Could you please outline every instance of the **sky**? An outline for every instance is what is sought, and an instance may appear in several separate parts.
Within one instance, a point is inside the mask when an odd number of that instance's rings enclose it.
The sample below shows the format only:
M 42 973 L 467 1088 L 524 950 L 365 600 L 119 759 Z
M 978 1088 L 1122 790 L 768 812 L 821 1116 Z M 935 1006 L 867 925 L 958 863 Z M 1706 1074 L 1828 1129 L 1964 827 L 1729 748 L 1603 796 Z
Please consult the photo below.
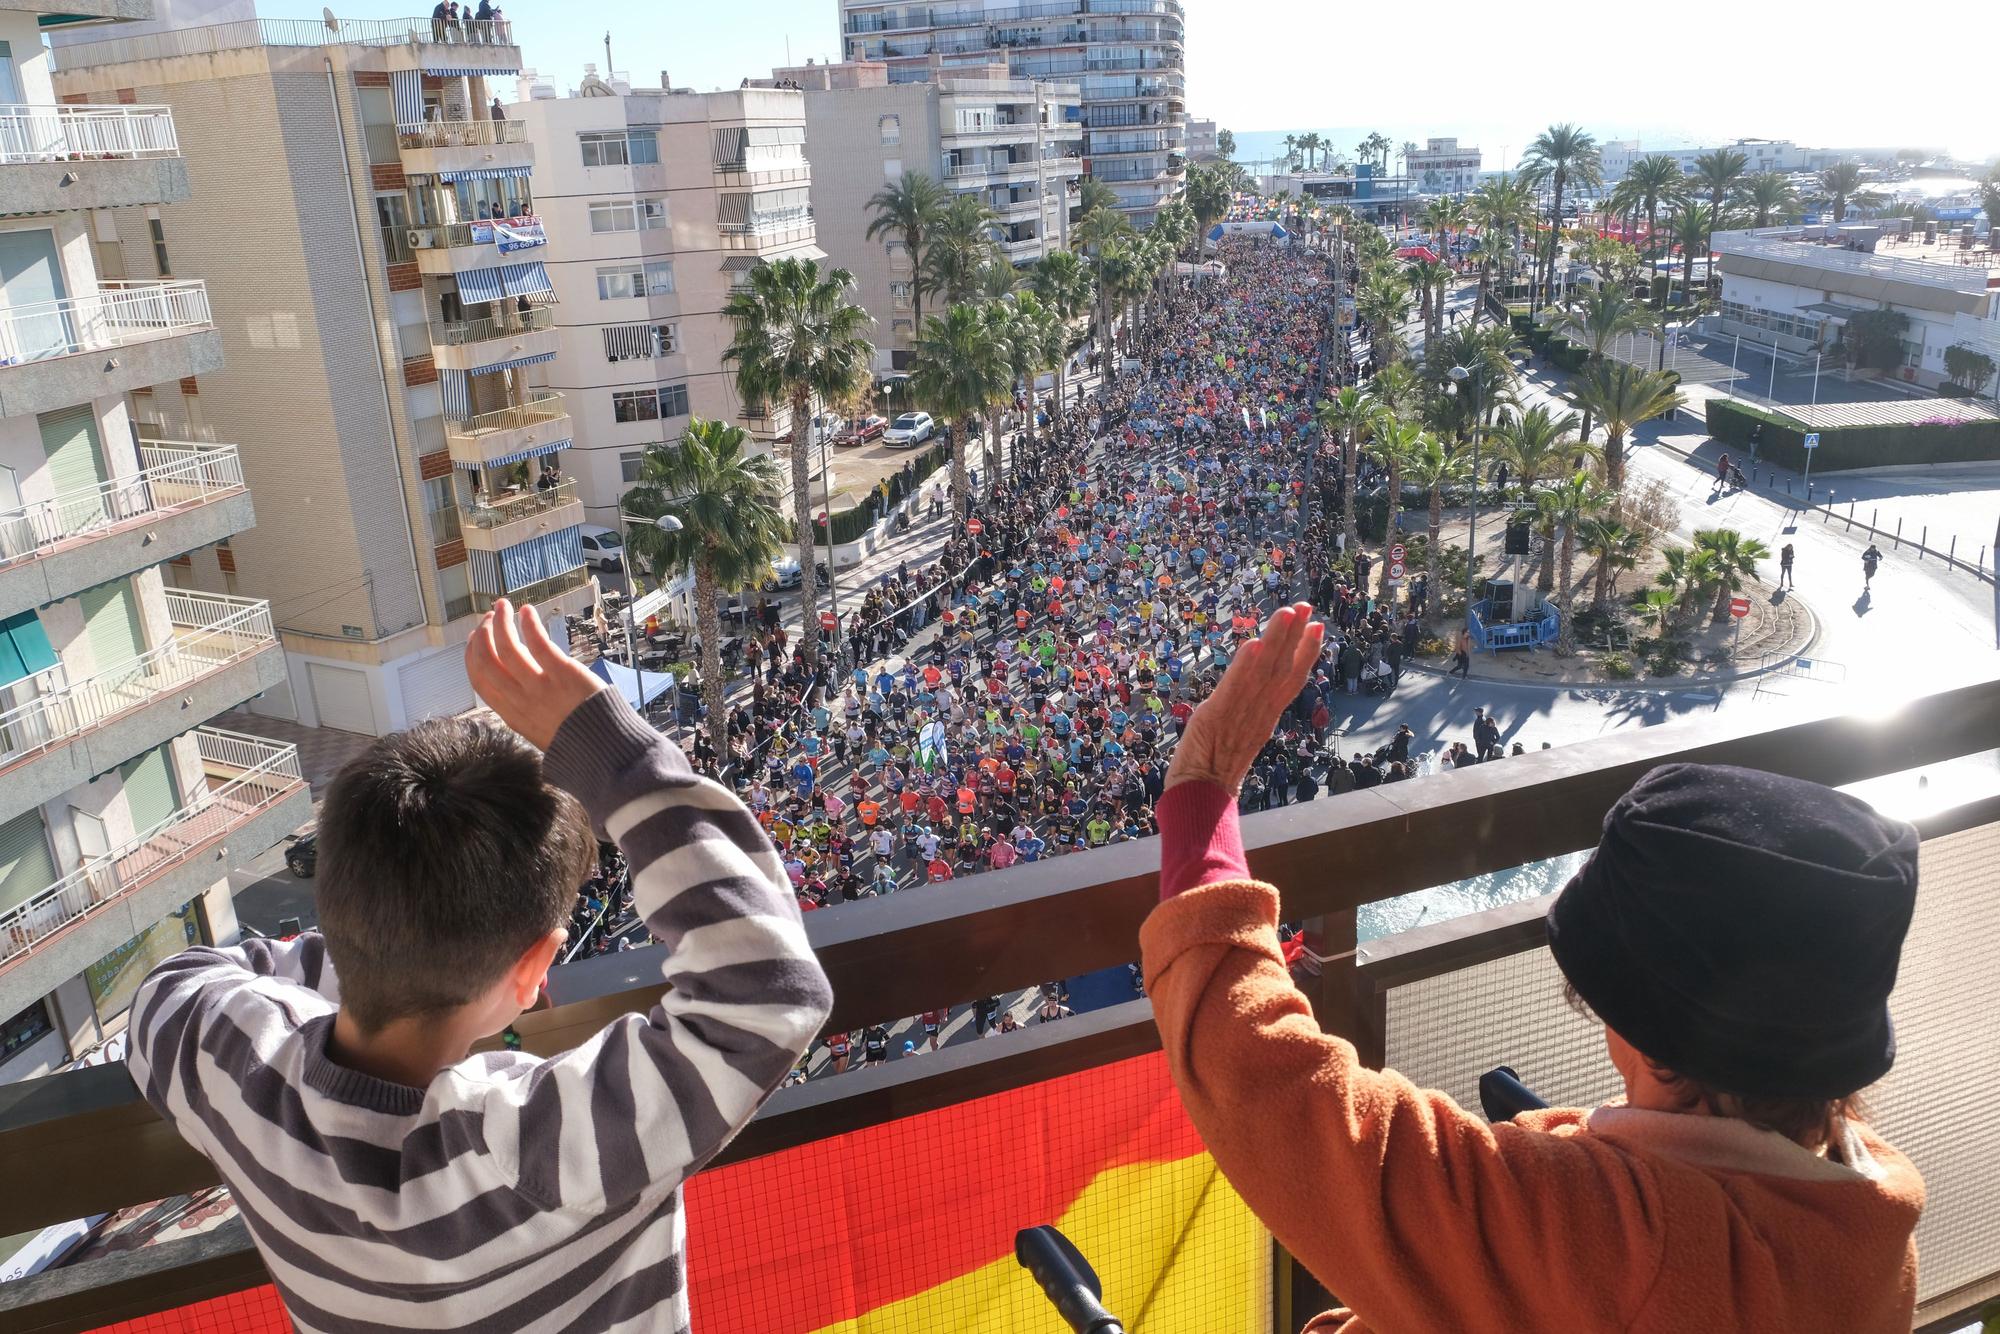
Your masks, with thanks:
M 1811 147 L 1929 146 L 1981 159 L 2000 153 L 2000 115 L 1994 114 L 1981 45 L 1969 30 L 1955 40 L 1949 23 L 1890 8 L 1802 7 L 1761 0 L 1730 7 L 1721 21 L 1706 22 L 1712 10 L 1615 5 L 1539 10 L 1440 0 L 1418 9 L 1327 0 L 1186 0 L 1189 111 L 1240 132 L 1374 126 L 1397 142 L 1447 134 L 1482 147 L 1489 170 L 1510 164 L 1538 131 L 1555 121 L 1577 121 L 1601 138 L 1638 138 L 1655 147 L 1724 142 L 1740 137 L 1788 138 Z M 604 62 L 603 35 L 610 29 L 615 63 L 638 83 L 655 84 L 664 66 L 677 86 L 733 89 L 745 75 L 766 76 L 774 65 L 840 57 L 836 0 L 599 0 L 589 7 L 513 0 L 502 7 L 515 24 L 525 61 L 567 92 L 587 61 Z M 332 0 L 340 18 L 392 17 L 426 7 L 413 0 Z M 320 0 L 259 0 L 266 17 L 319 17 Z

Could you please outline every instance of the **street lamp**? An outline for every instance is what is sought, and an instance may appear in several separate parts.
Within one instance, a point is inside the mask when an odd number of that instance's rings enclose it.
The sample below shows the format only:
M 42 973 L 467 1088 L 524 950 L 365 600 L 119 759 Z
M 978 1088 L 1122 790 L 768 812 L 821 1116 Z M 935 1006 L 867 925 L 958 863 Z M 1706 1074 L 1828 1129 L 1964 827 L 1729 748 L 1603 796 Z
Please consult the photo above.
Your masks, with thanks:
M 1473 405 L 1471 439 L 1473 451 L 1467 561 L 1466 592 L 1466 621 L 1469 629 L 1473 616 L 1476 542 L 1479 472 L 1478 436 L 1480 423 L 1480 406 L 1476 381 L 1470 391 Z M 1472 372 L 1464 366 L 1453 366 L 1447 372 L 1452 383 L 1449 387 L 1454 394 L 1460 392 L 1460 387 L 1472 379 Z
M 636 672 L 639 666 L 633 635 L 637 580 L 628 539 L 630 524 L 649 525 L 664 533 L 682 532 L 684 525 L 678 518 L 670 514 L 653 517 L 631 515 L 621 510 L 617 516 L 622 528 L 629 531 L 621 535 L 626 567 L 628 588 L 626 605 L 621 616 L 627 650 L 627 665 Z

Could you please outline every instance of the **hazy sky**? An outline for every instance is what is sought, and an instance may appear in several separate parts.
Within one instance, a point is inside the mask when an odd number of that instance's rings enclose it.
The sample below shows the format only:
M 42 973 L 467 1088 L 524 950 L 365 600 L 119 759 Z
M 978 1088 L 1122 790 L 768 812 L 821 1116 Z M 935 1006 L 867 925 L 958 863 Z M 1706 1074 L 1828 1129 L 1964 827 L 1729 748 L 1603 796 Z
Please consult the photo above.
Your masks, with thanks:
M 1423 6 L 1347 4 L 1340 0 L 1187 0 L 1189 110 L 1240 131 L 1378 126 L 1395 141 L 1450 133 L 1484 148 L 1489 169 L 1518 156 L 1523 144 L 1553 120 L 1578 120 L 1603 137 L 1641 137 L 1649 143 L 1719 142 L 1742 136 L 1789 138 L 1811 146 L 1934 145 L 1976 157 L 2000 152 L 2000 123 L 1976 33 L 1910 10 L 1790 5 L 1754 0 L 1725 9 L 1637 10 L 1630 6 L 1526 8 L 1448 0 Z M 617 67 L 650 84 L 664 65 L 679 86 L 730 87 L 789 59 L 838 58 L 837 0 L 600 0 L 589 6 L 513 0 L 503 7 L 516 26 L 525 61 L 566 89 L 580 76 L 583 61 L 603 62 L 603 34 L 610 28 Z M 413 0 L 332 0 L 342 18 L 391 17 L 428 7 Z M 318 17 L 320 0 L 259 0 L 268 17 Z

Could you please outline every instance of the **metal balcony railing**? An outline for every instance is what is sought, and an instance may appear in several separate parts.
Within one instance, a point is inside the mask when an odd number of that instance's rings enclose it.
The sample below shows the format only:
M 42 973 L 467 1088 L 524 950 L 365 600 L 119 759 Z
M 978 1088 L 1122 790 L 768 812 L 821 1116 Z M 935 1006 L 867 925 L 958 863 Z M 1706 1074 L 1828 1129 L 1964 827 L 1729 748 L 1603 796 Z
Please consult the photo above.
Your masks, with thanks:
M 205 772 L 213 769 L 231 774 L 221 785 L 203 789 L 169 816 L 110 851 L 85 861 L 78 869 L 0 915 L 0 971 L 62 929 L 95 913 L 121 895 L 180 865 L 240 824 L 304 785 L 295 747 L 219 730 L 198 729 L 194 732 Z
M 53 749 L 119 715 L 181 689 L 198 678 L 248 658 L 276 643 L 269 602 L 171 589 L 166 591 L 172 639 L 132 659 L 111 665 L 86 678 L 67 685 L 59 684 L 60 669 L 46 671 L 43 693 L 0 714 L 0 766 Z
M 454 436 L 469 438 L 488 433 L 516 429 L 558 419 L 566 415 L 562 393 L 552 391 L 535 396 L 523 404 L 510 406 L 471 417 L 446 423 L 445 432 L 447 440 Z
M 162 441 L 139 446 L 141 469 L 137 474 L 66 492 L 0 514 L 0 566 L 43 554 L 52 546 L 150 514 L 208 501 L 244 489 L 240 458 L 236 446 Z
M 591 579 L 588 566 L 579 566 L 573 569 L 528 585 L 497 594 L 474 590 L 472 597 L 474 609 L 483 612 L 490 609 L 500 596 L 504 596 L 517 605 L 538 605 L 549 600 L 586 587 Z
M 0 309 L 0 366 L 91 352 L 212 327 L 205 285 L 197 279 L 143 282 L 102 282 L 98 291 L 83 296 Z
M 172 112 L 166 105 L 62 105 L 0 104 L 0 164 L 103 159 L 125 159 L 180 156 Z
M 311 47 L 348 44 L 374 46 L 428 44 L 511 47 L 514 39 L 511 20 L 465 21 L 452 27 L 427 16 L 363 20 L 251 19 L 64 46 L 61 66 L 66 70 L 131 61 L 161 59 L 264 46 Z
M 549 489 L 529 488 L 512 495 L 479 498 L 461 509 L 463 523 L 471 528 L 490 529 L 503 527 L 534 515 L 550 511 L 577 500 L 577 487 L 574 480 L 566 480 Z
M 500 339 L 515 337 L 525 333 L 544 331 L 553 328 L 553 307 L 532 305 L 527 312 L 511 311 L 504 315 L 432 324 L 429 329 L 433 344 L 453 347 Z
M 494 220 L 482 220 L 475 222 L 461 222 L 445 224 L 417 224 L 405 229 L 405 241 L 411 250 L 447 249 L 474 246 L 489 246 L 495 243 Z M 517 221 L 527 224 L 539 221 L 531 209 L 497 221 L 510 224 Z
M 513 120 L 478 119 L 466 121 L 437 121 L 399 130 L 397 137 L 399 148 L 407 149 L 494 146 L 527 143 L 524 122 Z

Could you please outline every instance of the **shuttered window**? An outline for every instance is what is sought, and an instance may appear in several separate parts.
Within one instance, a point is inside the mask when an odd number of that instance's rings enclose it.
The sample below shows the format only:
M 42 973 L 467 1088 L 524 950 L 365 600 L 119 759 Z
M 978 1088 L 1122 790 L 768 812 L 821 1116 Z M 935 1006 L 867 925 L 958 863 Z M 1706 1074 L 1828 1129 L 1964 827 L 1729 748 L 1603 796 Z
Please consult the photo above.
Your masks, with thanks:
M 135 598 L 128 580 L 121 580 L 84 591 L 80 598 L 85 620 L 87 641 L 90 645 L 97 673 L 134 659 L 144 652 L 144 639 Z
M 0 909 L 11 908 L 47 888 L 58 878 L 48 846 L 44 821 L 39 809 L 31 809 L 0 825 Z
M 119 766 L 119 775 L 128 806 L 135 836 L 146 834 L 167 820 L 177 810 L 178 804 L 168 746 L 162 745 Z
M 57 520 L 64 533 L 84 531 L 105 517 L 102 495 L 95 489 L 107 479 L 93 410 L 87 406 L 41 415 L 38 422 L 53 487 L 57 497 Z

